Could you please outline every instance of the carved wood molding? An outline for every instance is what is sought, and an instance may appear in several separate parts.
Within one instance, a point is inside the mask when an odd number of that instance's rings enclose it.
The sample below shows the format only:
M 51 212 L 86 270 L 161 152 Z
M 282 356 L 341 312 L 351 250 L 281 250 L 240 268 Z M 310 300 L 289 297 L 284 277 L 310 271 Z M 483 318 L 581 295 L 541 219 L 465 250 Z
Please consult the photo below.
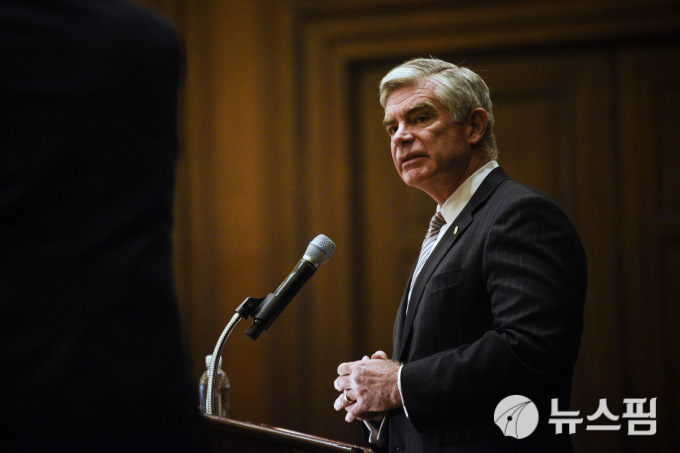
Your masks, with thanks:
M 461 6 L 461 2 L 400 2 L 395 0 L 369 3 L 350 1 L 328 4 L 324 3 L 312 9 L 306 2 L 291 2 L 298 27 L 295 35 L 302 38 L 304 48 L 310 45 L 351 59 L 370 58 L 398 58 L 423 52 L 448 52 L 456 50 L 498 50 L 511 47 L 581 44 L 626 39 L 677 35 L 680 31 L 680 9 L 674 1 L 550 1 L 502 2 L 489 5 Z

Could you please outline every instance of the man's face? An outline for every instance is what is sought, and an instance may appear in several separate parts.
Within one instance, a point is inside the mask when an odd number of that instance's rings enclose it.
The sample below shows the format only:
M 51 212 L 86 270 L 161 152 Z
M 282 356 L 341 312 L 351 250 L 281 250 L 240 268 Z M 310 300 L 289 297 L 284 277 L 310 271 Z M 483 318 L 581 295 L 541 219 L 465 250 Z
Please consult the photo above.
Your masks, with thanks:
M 418 85 L 399 88 L 390 94 L 386 101 L 384 126 L 391 138 L 391 154 L 396 168 L 403 181 L 408 185 L 422 190 L 427 193 L 440 204 L 453 192 L 469 165 L 472 154 L 469 141 L 469 122 L 456 123 L 448 109 L 435 97 L 433 85 L 426 80 Z

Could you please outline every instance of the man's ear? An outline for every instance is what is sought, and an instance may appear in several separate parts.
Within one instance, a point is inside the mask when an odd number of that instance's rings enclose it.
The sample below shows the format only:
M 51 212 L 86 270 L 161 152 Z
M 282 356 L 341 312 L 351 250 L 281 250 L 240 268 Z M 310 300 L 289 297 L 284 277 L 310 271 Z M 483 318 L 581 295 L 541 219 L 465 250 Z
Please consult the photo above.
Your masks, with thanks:
M 481 143 L 485 134 L 486 129 L 488 122 L 488 117 L 487 113 L 484 109 L 480 108 L 475 108 L 470 114 L 470 131 L 468 139 L 468 143 L 471 145 L 477 145 Z

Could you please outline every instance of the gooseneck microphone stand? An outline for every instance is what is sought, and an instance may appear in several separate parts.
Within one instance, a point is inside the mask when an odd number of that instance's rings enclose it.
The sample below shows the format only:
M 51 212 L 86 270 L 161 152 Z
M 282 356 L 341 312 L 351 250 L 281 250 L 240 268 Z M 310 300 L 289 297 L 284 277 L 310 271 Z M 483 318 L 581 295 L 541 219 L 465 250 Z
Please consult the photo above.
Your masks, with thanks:
M 250 297 L 245 299 L 237 309 L 234 315 L 221 334 L 215 346 L 211 359 L 207 375 L 206 403 L 205 405 L 207 414 L 214 415 L 214 402 L 215 394 L 214 390 L 216 383 L 216 369 L 219 362 L 219 357 L 221 357 L 224 345 L 231 332 L 242 319 L 247 319 L 254 311 L 258 309 L 264 300 L 264 298 L 257 299 Z

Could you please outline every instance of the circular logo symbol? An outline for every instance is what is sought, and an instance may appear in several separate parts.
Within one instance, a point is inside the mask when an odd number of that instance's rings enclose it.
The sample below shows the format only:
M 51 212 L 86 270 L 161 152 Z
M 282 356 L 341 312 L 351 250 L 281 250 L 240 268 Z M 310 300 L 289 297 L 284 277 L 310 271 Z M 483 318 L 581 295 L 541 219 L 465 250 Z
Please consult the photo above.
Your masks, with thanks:
M 501 430 L 505 436 L 510 436 L 521 440 L 534 432 L 538 424 L 539 416 L 537 407 L 530 399 L 521 395 L 512 395 L 503 399 L 497 406 L 495 410 L 494 417 L 495 423 Z

